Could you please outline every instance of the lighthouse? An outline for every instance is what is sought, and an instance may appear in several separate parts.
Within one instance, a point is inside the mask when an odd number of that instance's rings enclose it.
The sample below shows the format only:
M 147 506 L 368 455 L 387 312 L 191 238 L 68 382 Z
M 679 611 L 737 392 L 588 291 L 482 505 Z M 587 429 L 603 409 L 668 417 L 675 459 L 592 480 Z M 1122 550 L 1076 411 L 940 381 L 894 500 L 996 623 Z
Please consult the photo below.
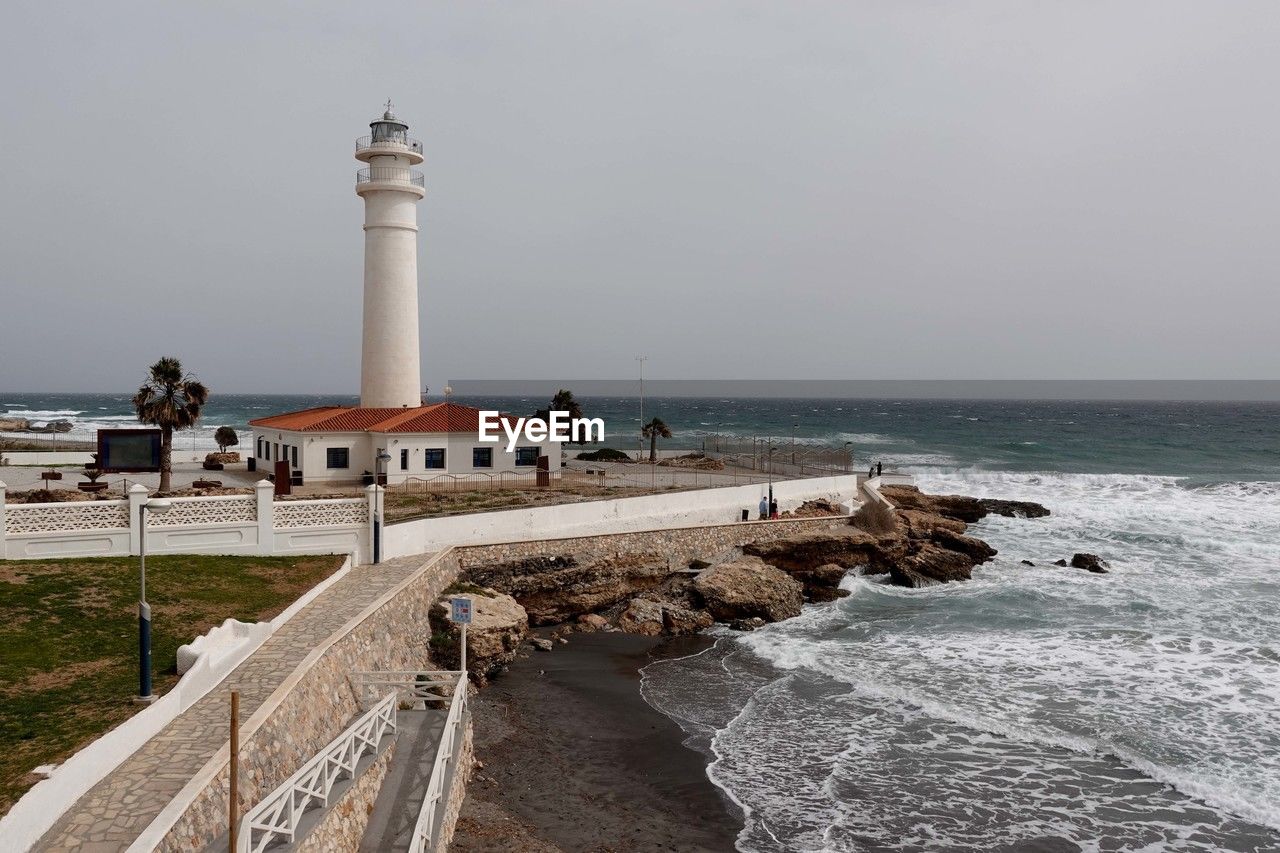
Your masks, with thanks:
M 389 100 L 382 117 L 370 123 L 371 134 L 357 140 L 355 158 L 368 166 L 357 172 L 356 193 L 364 200 L 364 268 L 360 406 L 370 408 L 418 407 L 421 402 L 417 260 L 417 203 L 426 195 L 423 173 L 413 167 L 423 163 L 422 143 L 408 135 L 408 124 L 394 116 Z
M 480 434 L 493 413 L 449 401 L 431 403 L 422 397 L 420 364 L 417 266 L 417 204 L 425 195 L 423 173 L 415 167 L 423 163 L 422 143 L 408 135 L 408 124 L 395 116 L 389 101 L 381 118 L 370 123 L 371 134 L 356 140 L 355 158 L 366 166 L 357 172 L 355 190 L 365 204 L 363 306 L 360 402 L 358 406 L 329 404 L 252 419 L 253 449 L 248 468 L 273 476 L 278 494 L 287 494 L 294 485 L 325 483 L 341 486 L 382 482 L 390 486 L 416 482 L 418 487 L 455 489 L 458 482 L 545 485 L 561 468 L 560 446 L 551 435 L 526 436 L 522 444 L 504 446 L 491 443 Z M 356 538 L 326 540 L 325 548 L 358 549 Z M 513 426 L 520 420 L 505 414 L 498 419 Z M 362 552 L 376 561 L 381 549 Z

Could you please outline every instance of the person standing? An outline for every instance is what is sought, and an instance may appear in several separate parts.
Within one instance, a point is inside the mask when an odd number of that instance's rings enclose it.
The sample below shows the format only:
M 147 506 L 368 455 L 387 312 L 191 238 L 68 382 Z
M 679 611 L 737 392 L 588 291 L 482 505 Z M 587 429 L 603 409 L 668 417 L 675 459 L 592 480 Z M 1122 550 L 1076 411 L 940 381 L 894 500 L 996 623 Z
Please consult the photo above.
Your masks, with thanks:
M 759 505 L 759 520 L 766 520 L 769 516 L 770 505 L 767 496 L 762 496 Z
M 883 466 L 881 462 L 876 462 L 876 476 L 878 477 L 882 475 Z
M 769 503 L 769 517 L 772 519 L 779 519 L 778 504 L 776 498 Z

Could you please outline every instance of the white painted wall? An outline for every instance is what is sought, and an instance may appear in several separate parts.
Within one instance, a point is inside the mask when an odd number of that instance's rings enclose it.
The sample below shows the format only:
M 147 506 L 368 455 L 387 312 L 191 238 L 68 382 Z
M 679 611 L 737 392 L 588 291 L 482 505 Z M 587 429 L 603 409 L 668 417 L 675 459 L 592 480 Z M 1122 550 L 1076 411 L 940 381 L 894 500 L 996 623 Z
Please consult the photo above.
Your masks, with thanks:
M 273 485 L 263 480 L 256 485 L 254 496 L 172 498 L 174 509 L 163 518 L 149 517 L 146 532 L 147 554 L 355 554 L 361 563 L 370 560 L 371 518 L 369 498 L 291 501 L 287 505 L 273 501 Z M 147 488 L 136 484 L 129 492 L 128 501 L 116 501 L 5 505 L 5 485 L 0 482 L 0 559 L 46 559 L 83 556 L 122 556 L 139 554 L 141 534 L 138 508 L 148 495 Z M 85 522 L 81 513 L 126 506 L 122 520 Z M 39 513 L 36 529 L 16 531 L 12 516 Z M 293 510 L 295 527 L 278 520 L 286 505 Z
M 743 508 L 749 510 L 751 519 L 757 517 L 759 500 L 769 487 L 765 483 L 626 498 L 416 520 L 389 525 L 384 532 L 384 554 L 386 558 L 438 550 L 449 545 L 468 545 L 712 524 L 721 524 L 740 520 Z M 795 508 L 805 501 L 825 496 L 854 507 L 859 503 L 857 474 L 774 482 L 773 489 L 781 512 Z
M 406 184 L 372 182 L 356 186 L 365 203 L 365 234 L 361 396 L 361 406 L 396 408 L 421 404 L 417 254 L 417 202 L 425 195 L 422 189 Z M 405 153 L 386 153 L 366 158 L 373 175 L 402 173 L 407 178 L 416 159 Z
M 374 472 L 377 451 L 384 448 L 391 457 L 387 465 L 388 482 L 394 484 L 414 478 L 432 478 L 442 474 L 465 475 L 476 473 L 496 474 L 503 472 L 532 473 L 537 467 L 515 466 L 516 453 L 505 452 L 506 440 L 496 444 L 481 444 L 473 431 L 446 433 L 310 433 L 267 429 L 254 432 L 250 450 L 256 454 L 259 436 L 272 444 L 272 460 L 259 459 L 259 469 L 264 475 L 273 471 L 277 447 L 295 446 L 299 448 L 298 460 L 304 484 L 358 482 L 365 471 Z M 345 469 L 328 469 L 326 449 L 331 447 L 347 447 L 351 464 Z M 550 456 L 550 470 L 555 471 L 561 468 L 561 445 L 548 440 L 539 444 L 540 454 Z M 493 449 L 493 467 L 485 469 L 473 467 L 472 448 L 488 447 Z M 425 468 L 425 450 L 429 449 L 445 449 L 445 469 Z M 400 469 L 401 450 L 409 450 L 409 469 Z

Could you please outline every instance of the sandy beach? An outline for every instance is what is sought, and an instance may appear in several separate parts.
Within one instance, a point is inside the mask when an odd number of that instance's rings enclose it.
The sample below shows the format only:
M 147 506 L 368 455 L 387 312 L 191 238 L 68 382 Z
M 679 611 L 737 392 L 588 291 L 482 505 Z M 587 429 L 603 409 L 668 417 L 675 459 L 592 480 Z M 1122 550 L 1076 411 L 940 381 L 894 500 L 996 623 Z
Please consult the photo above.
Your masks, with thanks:
M 618 633 L 572 634 L 551 652 L 531 652 L 482 690 L 473 703 L 477 759 L 482 763 L 469 787 L 452 848 L 458 851 L 732 851 L 741 821 L 736 809 L 706 777 L 704 756 L 684 746 L 682 729 L 641 699 L 638 670 L 654 658 L 693 653 L 708 642 L 699 636 L 674 640 Z

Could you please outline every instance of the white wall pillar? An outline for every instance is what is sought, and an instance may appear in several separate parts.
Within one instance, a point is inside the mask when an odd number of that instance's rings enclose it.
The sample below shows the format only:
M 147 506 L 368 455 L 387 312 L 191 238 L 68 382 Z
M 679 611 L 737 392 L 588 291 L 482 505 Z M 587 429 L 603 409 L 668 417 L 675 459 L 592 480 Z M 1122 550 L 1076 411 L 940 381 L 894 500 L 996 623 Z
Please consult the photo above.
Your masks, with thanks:
M 7 485 L 2 481 L 0 481 L 0 559 L 7 559 L 7 552 L 5 540 L 6 530 L 6 499 Z
M 129 554 L 135 556 L 141 553 L 141 538 L 144 532 L 141 528 L 140 507 L 148 500 L 149 490 L 139 482 L 129 488 L 127 496 L 128 500 L 129 526 L 130 531 L 129 542 Z
M 272 554 L 274 549 L 274 485 L 264 478 L 255 484 L 256 510 L 256 516 L 258 528 L 258 553 L 265 555 Z

